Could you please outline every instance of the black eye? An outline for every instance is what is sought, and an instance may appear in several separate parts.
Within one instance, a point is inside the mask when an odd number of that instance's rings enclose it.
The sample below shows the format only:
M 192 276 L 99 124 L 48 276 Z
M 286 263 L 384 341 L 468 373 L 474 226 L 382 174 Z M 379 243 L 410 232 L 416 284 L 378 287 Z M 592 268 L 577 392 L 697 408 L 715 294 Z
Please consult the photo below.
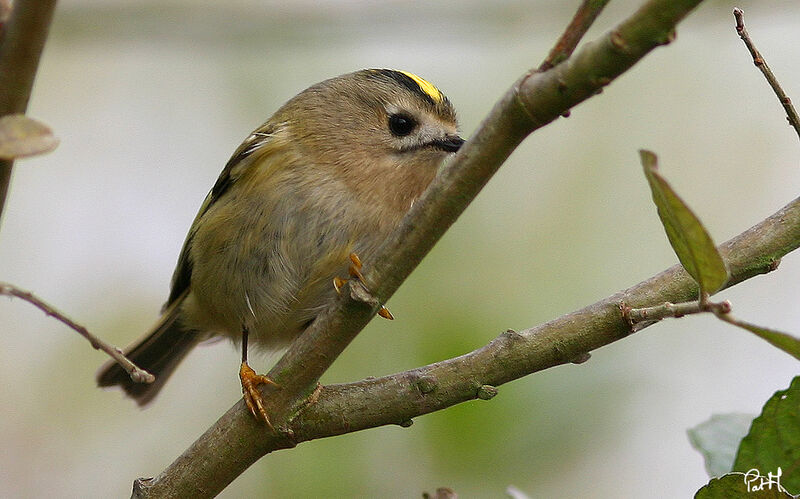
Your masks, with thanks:
M 405 114 L 393 114 L 389 116 L 389 127 L 392 134 L 399 137 L 407 136 L 416 128 L 417 122 L 411 117 Z

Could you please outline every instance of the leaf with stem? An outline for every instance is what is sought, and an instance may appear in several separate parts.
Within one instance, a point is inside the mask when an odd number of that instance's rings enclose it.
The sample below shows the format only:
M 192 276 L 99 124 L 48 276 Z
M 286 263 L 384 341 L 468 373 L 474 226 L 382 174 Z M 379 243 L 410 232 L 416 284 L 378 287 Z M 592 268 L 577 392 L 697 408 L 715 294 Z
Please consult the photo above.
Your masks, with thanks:
M 728 270 L 712 239 L 698 218 L 658 172 L 657 158 L 655 154 L 646 150 L 640 150 L 640 155 L 645 174 L 652 192 L 652 196 L 669 241 L 681 264 L 699 285 L 701 298 L 720 290 L 728 280 Z

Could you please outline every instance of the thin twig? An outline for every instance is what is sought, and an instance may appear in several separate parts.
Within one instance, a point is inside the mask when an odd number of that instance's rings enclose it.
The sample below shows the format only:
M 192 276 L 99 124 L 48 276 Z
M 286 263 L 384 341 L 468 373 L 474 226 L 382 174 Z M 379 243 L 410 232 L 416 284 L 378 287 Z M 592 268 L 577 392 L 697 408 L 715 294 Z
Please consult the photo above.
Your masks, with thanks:
M 677 303 L 666 302 L 656 306 L 637 308 L 629 308 L 622 304 L 623 314 L 632 326 L 644 322 L 657 321 L 667 318 L 679 318 L 688 315 L 703 313 L 713 313 L 717 315 L 729 312 L 731 308 L 730 302 L 726 301 L 715 303 L 706 300 L 704 303 L 698 300 L 689 302 Z
M 570 23 L 562 34 L 545 59 L 538 68 L 539 72 L 547 71 L 569 57 L 575 49 L 582 38 L 610 0 L 584 0 L 575 13 Z
M 739 8 L 734 8 L 733 12 L 736 22 L 736 31 L 745 44 L 753 59 L 754 64 L 763 74 L 784 108 L 787 115 L 787 119 L 800 138 L 800 117 L 792 104 L 791 100 L 784 91 L 763 57 L 754 45 L 744 25 L 743 14 L 743 10 Z
M 93 348 L 105 352 L 124 368 L 134 382 L 145 383 L 151 383 L 156 379 L 152 374 L 140 368 L 130 361 L 122 352 L 119 348 L 110 345 L 93 335 L 83 326 L 76 323 L 59 311 L 30 292 L 22 290 L 15 286 L 7 283 L 0 282 L 0 295 L 4 295 L 19 298 L 33 305 L 43 311 L 46 315 L 54 318 L 66 325 L 80 334 L 87 339 Z

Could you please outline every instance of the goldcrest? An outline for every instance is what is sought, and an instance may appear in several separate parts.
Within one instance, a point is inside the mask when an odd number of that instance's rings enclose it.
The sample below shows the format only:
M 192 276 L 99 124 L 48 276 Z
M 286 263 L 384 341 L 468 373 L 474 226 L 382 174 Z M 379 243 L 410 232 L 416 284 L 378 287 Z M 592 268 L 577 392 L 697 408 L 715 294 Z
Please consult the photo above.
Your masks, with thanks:
M 247 340 L 266 350 L 284 347 L 300 334 L 335 297 L 334 278 L 347 275 L 353 253 L 368 265 L 382 243 L 432 180 L 440 163 L 464 143 L 457 133 L 456 114 L 450 102 L 434 85 L 411 73 L 386 69 L 367 69 L 336 77 L 311 86 L 287 102 L 237 148 L 204 201 L 188 233 L 172 279 L 171 290 L 161 316 L 149 333 L 125 351 L 133 362 L 157 376 L 153 384 L 134 383 L 122 368 L 113 362 L 102 367 L 97 377 L 99 386 L 119 386 L 141 406 L 153 399 L 178 364 L 199 343 L 214 336 L 225 336 L 242 343 L 243 359 L 240 371 L 246 399 L 254 415 L 266 417 L 259 400 L 248 400 L 253 384 L 270 381 L 254 374 L 247 365 Z

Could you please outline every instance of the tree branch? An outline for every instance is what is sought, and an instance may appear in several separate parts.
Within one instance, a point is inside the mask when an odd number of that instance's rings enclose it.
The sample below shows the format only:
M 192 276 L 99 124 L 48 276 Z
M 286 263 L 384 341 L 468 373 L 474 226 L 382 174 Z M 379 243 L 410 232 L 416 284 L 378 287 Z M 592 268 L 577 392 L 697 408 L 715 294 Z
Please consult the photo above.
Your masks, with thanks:
M 291 423 L 297 442 L 346 433 L 387 424 L 400 424 L 420 415 L 436 411 L 464 401 L 480 398 L 487 386 L 494 387 L 532 373 L 581 358 L 585 353 L 626 337 L 633 331 L 620 309 L 622 304 L 642 305 L 655 302 L 680 301 L 697 298 L 697 285 L 679 264 L 649 279 L 596 303 L 536 327 L 518 332 L 507 331 L 482 348 L 462 356 L 393 375 L 346 384 L 322 387 L 316 401 L 303 409 Z M 731 271 L 730 286 L 757 275 L 772 271 L 782 256 L 800 247 L 800 197 L 781 210 L 747 231 L 719 246 Z
M 57 0 L 14 0 L 10 17 L 0 33 L 0 116 L 17 113 L 22 113 L 26 111 L 40 57 L 47 35 L 55 6 Z M 13 160 L 0 160 L 0 217 L 3 210 L 10 181 Z
M 482 348 L 459 357 L 388 376 L 351 383 L 321 387 L 306 406 L 297 413 L 289 423 L 295 443 L 343 434 L 388 424 L 409 425 L 412 418 L 469 400 L 491 398 L 499 385 L 532 373 L 580 359 L 588 352 L 626 337 L 634 330 L 622 310 L 627 305 L 638 306 L 669 301 L 683 302 L 697 297 L 698 286 L 679 264 L 660 274 L 596 303 L 536 327 L 518 332 L 507 331 Z M 257 425 L 241 403 L 232 408 L 157 479 L 137 483 L 134 497 L 155 497 L 167 491 L 177 496 L 206 497 L 200 488 L 217 492 L 218 467 L 241 466 L 242 455 L 291 447 L 286 441 Z M 760 274 L 775 271 L 782 256 L 800 247 L 800 197 L 775 214 L 719 247 L 730 271 L 729 287 Z M 636 325 L 637 331 L 655 322 Z
M 370 293 L 354 280 L 349 281 L 339 298 L 297 339 L 268 375 L 282 387 L 265 394 L 272 420 L 282 433 L 270 433 L 255 422 L 241 401 L 230 410 L 157 478 L 136 480 L 133 497 L 213 497 L 260 457 L 271 451 L 294 446 L 296 442 L 355 430 L 355 419 L 340 418 L 342 412 L 351 413 L 338 393 L 361 393 L 366 398 L 348 402 L 374 421 L 361 423 L 364 428 L 381 424 L 405 422 L 408 418 L 473 398 L 480 392 L 487 398 L 492 392 L 491 385 L 509 381 L 530 372 L 584 357 L 586 352 L 630 334 L 617 303 L 597 305 L 558 320 L 570 324 L 580 333 L 576 342 L 568 344 L 551 332 L 543 336 L 535 330 L 524 334 L 508 334 L 481 350 L 480 363 L 467 356 L 429 366 L 435 381 L 426 403 L 420 403 L 409 390 L 410 374 L 315 390 L 319 378 L 406 278 L 526 136 L 594 95 L 653 49 L 674 39 L 674 27 L 702 0 L 651 0 L 614 30 L 546 73 L 529 71 L 497 103 L 475 133 L 437 177 L 386 242 L 365 276 Z M 392 413 L 379 400 L 366 397 L 372 387 L 387 386 L 405 395 L 394 399 Z M 485 363 L 494 353 L 523 358 L 525 367 L 505 360 Z M 582 325 L 596 314 L 603 325 L 598 332 Z M 688 297 L 691 285 L 684 279 L 676 291 Z M 459 369 L 481 366 L 480 376 Z M 655 301 L 676 301 L 676 297 L 665 297 Z M 390 413 L 393 421 L 378 421 Z M 336 412 L 319 412 L 322 407 Z M 328 430 L 322 431 L 323 420 Z M 654 302 L 642 300 L 642 305 Z
M 369 300 L 344 292 L 335 305 L 322 314 L 278 362 L 269 375 L 284 388 L 283 392 L 307 395 L 320 377 L 347 345 L 375 314 L 380 304 L 387 300 L 466 208 L 514 149 L 528 134 L 554 120 L 571 107 L 594 95 L 657 46 L 666 43 L 674 37 L 674 26 L 701 0 L 652 0 L 621 25 L 594 44 L 589 44 L 571 58 L 546 73 L 527 73 L 497 103 L 471 139 L 464 145 L 450 164 L 444 168 L 409 212 L 400 226 L 389 238 L 365 275 L 369 289 L 377 300 Z M 348 284 L 351 290 L 359 288 L 352 279 Z

